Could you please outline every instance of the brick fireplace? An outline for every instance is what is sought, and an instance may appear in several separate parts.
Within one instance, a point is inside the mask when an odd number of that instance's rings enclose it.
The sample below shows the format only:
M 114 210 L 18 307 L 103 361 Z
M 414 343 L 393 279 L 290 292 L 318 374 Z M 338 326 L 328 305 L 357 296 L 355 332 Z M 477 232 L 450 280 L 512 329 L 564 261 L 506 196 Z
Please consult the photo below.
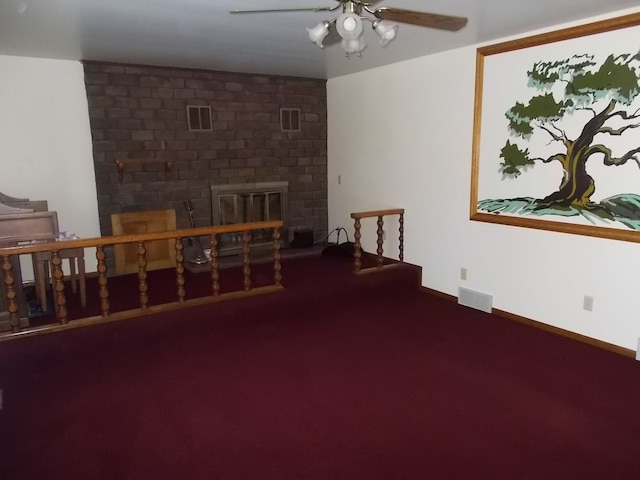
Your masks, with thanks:
M 191 223 L 182 203 L 190 199 L 197 226 L 213 225 L 215 220 L 212 195 L 215 188 L 242 191 L 242 185 L 287 185 L 285 196 L 254 197 L 255 203 L 281 201 L 288 229 L 282 235 L 286 241 L 296 229 L 313 230 L 316 241 L 325 238 L 327 233 L 327 149 L 326 81 L 320 80 L 148 66 L 100 63 L 87 61 L 84 65 L 93 147 L 101 233 L 106 236 L 112 234 L 111 215 L 117 213 L 171 209 L 176 210 L 177 228 L 189 228 Z M 289 128 L 292 119 L 299 121 L 299 129 Z M 283 122 L 282 110 L 288 115 Z

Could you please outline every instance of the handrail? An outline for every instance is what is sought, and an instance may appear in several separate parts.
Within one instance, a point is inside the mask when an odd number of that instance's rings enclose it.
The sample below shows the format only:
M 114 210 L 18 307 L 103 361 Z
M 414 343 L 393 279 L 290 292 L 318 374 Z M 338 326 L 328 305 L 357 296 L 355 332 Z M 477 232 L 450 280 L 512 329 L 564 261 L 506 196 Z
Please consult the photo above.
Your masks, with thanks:
M 354 226 L 355 230 L 354 237 L 354 274 L 367 273 L 380 270 L 393 265 L 384 265 L 383 249 L 384 237 L 384 222 L 383 217 L 390 215 L 399 215 L 399 262 L 403 264 L 404 258 L 404 214 L 405 210 L 402 208 L 394 208 L 390 209 L 378 210 L 351 213 L 351 218 L 354 219 Z M 376 266 L 364 269 L 362 267 L 361 231 L 361 219 L 378 216 L 377 227 L 377 252 Z
M 5 296 L 8 309 L 11 332 L 0 332 L 0 340 L 47 331 L 54 331 L 127 318 L 189 306 L 273 292 L 282 290 L 280 256 L 280 229 L 284 226 L 280 220 L 210 227 L 204 227 L 131 235 L 122 235 L 29 244 L 0 247 L 0 273 L 5 286 Z M 12 263 L 12 256 L 50 251 L 53 274 L 53 289 L 57 324 L 21 329 L 17 295 Z M 67 316 L 64 277 L 59 251 L 76 248 L 96 248 L 97 270 L 101 315 L 70 320 Z M 138 247 L 138 288 L 140 308 L 114 313 L 110 312 L 105 246 L 136 243 Z M 177 300 L 159 305 L 149 306 L 148 299 L 146 243 L 154 240 L 175 240 Z M 185 299 L 183 238 L 210 236 L 211 256 L 211 295 L 207 297 Z M 243 285 L 241 290 L 221 293 L 219 281 L 219 259 L 218 236 L 227 233 L 242 233 L 242 265 Z M 251 250 L 250 231 L 268 229 L 272 231 L 273 251 L 273 284 L 255 288 L 251 286 L 250 254 Z
M 135 243 L 141 241 L 163 240 L 175 238 L 181 238 L 239 232 L 254 230 L 280 228 L 284 225 L 282 221 L 259 222 L 209 227 L 204 227 L 140 234 L 120 235 L 100 237 L 49 242 L 43 242 L 0 247 L 0 256 L 7 255 L 24 254 L 75 248 L 87 248 L 127 243 Z M 176 235 L 177 231 L 181 235 Z
M 390 215 L 399 215 L 404 214 L 404 208 L 395 208 L 393 209 L 377 210 L 371 211 L 359 212 L 351 213 L 351 218 L 355 219 L 359 219 L 371 217 L 376 217 Z

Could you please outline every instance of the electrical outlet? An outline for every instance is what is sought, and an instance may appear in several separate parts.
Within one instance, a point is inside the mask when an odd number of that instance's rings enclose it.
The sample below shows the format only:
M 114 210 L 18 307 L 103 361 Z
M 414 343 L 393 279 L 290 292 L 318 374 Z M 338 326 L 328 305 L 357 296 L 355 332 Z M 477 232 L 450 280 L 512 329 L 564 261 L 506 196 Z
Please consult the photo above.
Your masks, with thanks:
M 584 296 L 583 305 L 583 309 L 587 311 L 593 311 L 594 297 L 590 296 Z
M 338 175 L 337 179 L 338 183 L 338 185 L 341 185 L 341 175 Z
M 462 280 L 466 280 L 467 278 L 467 269 L 465 268 L 461 268 L 460 271 L 460 279 Z

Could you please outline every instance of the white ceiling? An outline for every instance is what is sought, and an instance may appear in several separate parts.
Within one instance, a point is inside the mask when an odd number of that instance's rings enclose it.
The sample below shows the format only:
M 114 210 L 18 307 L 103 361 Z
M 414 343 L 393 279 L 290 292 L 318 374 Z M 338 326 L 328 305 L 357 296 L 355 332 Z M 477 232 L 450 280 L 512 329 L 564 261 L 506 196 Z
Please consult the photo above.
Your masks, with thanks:
M 0 0 L 0 54 L 75 60 L 88 60 L 198 68 L 214 70 L 321 78 L 330 78 L 454 48 L 482 43 L 504 37 L 638 6 L 640 0 L 387 0 L 377 5 L 469 17 L 467 26 L 456 33 L 402 24 L 395 41 L 384 48 L 379 47 L 372 29 L 366 28 L 365 39 L 368 45 L 360 58 L 346 58 L 339 44 L 333 44 L 322 50 L 309 41 L 306 30 L 323 20 L 335 18 L 341 11 L 229 15 L 230 9 L 248 9 L 334 6 L 337 0 Z

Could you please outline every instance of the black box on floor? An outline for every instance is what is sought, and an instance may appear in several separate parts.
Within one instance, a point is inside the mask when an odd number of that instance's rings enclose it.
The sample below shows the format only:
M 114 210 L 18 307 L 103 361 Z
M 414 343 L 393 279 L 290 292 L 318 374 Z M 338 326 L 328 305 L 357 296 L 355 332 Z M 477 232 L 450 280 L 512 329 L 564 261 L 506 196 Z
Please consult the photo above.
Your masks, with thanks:
M 313 247 L 314 243 L 313 230 L 306 229 L 304 230 L 296 230 L 293 232 L 294 236 L 292 241 L 289 247 L 296 248 L 308 248 Z

